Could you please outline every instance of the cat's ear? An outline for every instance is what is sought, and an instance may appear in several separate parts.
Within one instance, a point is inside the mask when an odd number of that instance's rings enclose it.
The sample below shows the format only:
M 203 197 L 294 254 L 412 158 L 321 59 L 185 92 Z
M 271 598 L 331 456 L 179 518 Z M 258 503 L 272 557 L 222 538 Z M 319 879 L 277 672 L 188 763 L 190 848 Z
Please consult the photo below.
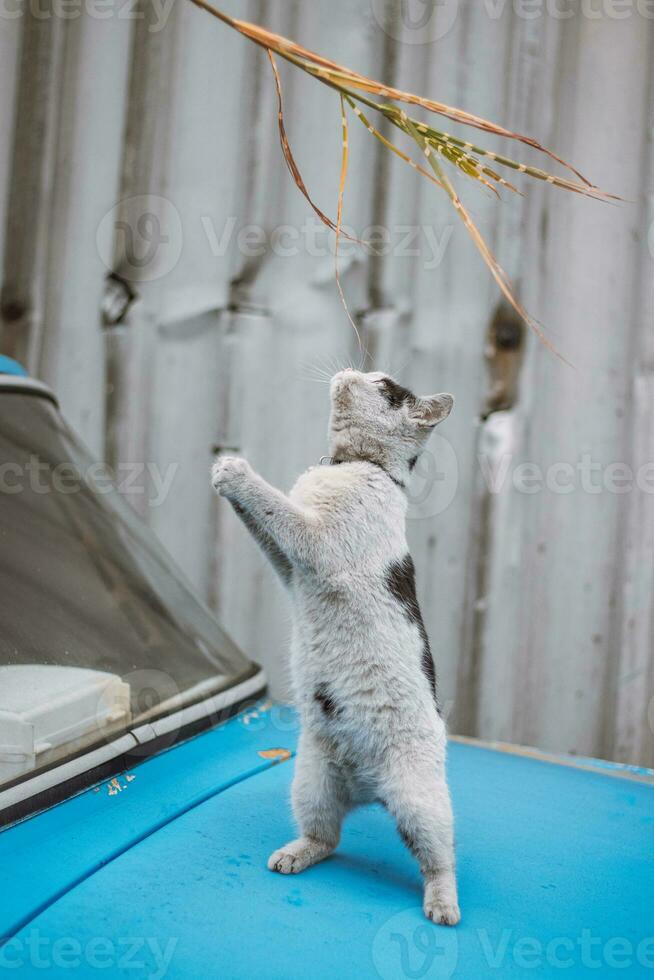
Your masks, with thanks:
M 416 401 L 413 412 L 414 416 L 421 427 L 431 428 L 441 422 L 448 417 L 453 407 L 454 401 L 453 397 L 448 393 L 441 393 L 431 396 L 419 398 Z

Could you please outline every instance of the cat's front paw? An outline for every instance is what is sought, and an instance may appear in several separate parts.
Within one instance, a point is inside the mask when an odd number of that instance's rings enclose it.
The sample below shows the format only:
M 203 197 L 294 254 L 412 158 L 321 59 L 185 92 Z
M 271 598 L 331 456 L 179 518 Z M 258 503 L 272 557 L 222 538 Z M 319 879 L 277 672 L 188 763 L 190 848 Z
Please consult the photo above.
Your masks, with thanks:
M 226 456 L 221 458 L 212 466 L 212 485 L 217 492 L 224 496 L 232 496 L 252 474 L 252 470 L 249 464 L 244 458 Z

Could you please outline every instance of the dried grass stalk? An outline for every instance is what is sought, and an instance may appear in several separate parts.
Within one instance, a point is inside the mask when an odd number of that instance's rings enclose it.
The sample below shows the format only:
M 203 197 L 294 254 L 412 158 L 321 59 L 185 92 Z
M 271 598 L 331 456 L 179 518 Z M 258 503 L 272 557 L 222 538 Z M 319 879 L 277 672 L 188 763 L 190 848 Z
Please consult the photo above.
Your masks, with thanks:
M 517 188 L 488 165 L 488 161 L 565 190 L 603 201 L 620 200 L 615 195 L 607 194 L 588 181 L 578 170 L 533 138 L 510 130 L 463 110 L 379 83 L 260 26 L 228 16 L 206 0 L 191 1 L 267 51 L 271 63 L 278 100 L 278 121 L 281 147 L 288 168 L 295 183 L 321 221 L 336 234 L 336 282 L 345 310 L 356 332 L 356 327 L 347 307 L 338 272 L 338 243 L 341 235 L 357 241 L 342 230 L 343 197 L 348 166 L 348 132 L 346 105 L 350 108 L 370 133 L 388 149 L 422 175 L 444 190 L 506 299 L 546 346 L 560 357 L 540 327 L 520 303 L 506 274 L 492 253 L 462 202 L 440 161 L 488 188 L 499 197 L 499 187 L 520 194 Z M 338 92 L 340 99 L 343 139 L 336 222 L 329 218 L 311 199 L 291 151 L 284 124 L 282 89 L 275 54 Z M 573 177 L 561 177 L 493 152 L 415 119 L 394 102 L 418 106 L 433 114 L 531 147 L 567 169 Z M 379 113 L 409 138 L 426 158 L 433 173 L 420 166 L 369 122 L 361 109 L 362 105 Z M 371 95 L 385 101 L 377 101 Z

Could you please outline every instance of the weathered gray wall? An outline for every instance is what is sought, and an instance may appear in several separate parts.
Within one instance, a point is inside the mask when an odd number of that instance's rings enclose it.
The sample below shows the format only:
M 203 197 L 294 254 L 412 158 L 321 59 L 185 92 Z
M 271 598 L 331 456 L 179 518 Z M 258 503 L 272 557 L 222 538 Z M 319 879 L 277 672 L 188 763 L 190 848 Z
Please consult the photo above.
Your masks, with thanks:
M 390 235 L 390 255 L 370 256 L 343 243 L 342 282 L 373 363 L 423 391 L 446 388 L 456 395 L 456 409 L 415 479 L 409 530 L 425 616 L 455 731 L 654 765 L 654 408 L 653 11 L 647 2 L 565 4 L 446 0 L 424 26 L 401 24 L 401 4 L 361 0 L 224 2 L 227 11 L 267 25 L 364 72 L 478 113 L 541 138 L 599 183 L 636 203 L 609 207 L 524 181 L 525 197 L 496 201 L 474 186 L 458 183 L 476 219 L 525 301 L 575 368 L 567 367 L 530 336 L 516 351 L 498 351 L 492 337 L 521 338 L 480 259 L 442 194 L 380 148 L 353 119 L 345 218 L 359 235 L 378 224 Z M 329 241 L 287 174 L 278 145 L 274 94 L 266 55 L 182 0 L 168 8 L 165 26 L 153 0 L 117 5 L 102 19 L 82 0 L 83 15 L 63 20 L 54 0 L 50 19 L 0 18 L 0 256 L 3 262 L 2 350 L 20 356 L 59 392 L 65 413 L 94 450 L 116 466 L 150 464 L 129 497 L 245 649 L 266 666 L 276 693 L 284 693 L 288 610 L 275 582 L 235 517 L 210 494 L 208 471 L 214 452 L 235 448 L 282 488 L 324 452 L 328 390 L 309 376 L 361 356 L 337 295 Z M 289 135 L 305 179 L 321 208 L 335 213 L 341 136 L 335 94 L 282 66 Z M 100 312 L 108 269 L 120 273 L 137 295 L 124 321 L 104 328 Z M 641 485 L 624 491 L 624 465 L 641 472 Z M 173 480 L 159 501 L 152 471 Z M 544 485 L 524 466 L 538 464 Z

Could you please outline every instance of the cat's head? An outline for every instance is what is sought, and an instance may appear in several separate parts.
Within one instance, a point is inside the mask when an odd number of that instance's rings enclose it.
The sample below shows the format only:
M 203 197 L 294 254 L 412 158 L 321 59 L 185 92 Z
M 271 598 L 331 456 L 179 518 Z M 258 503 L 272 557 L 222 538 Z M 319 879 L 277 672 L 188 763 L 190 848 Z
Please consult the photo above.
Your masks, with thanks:
M 333 457 L 344 460 L 367 459 L 384 467 L 403 484 L 434 427 L 449 415 L 453 406 L 452 395 L 445 393 L 424 397 L 416 396 L 389 376 L 380 372 L 363 373 L 352 369 L 347 369 L 336 374 L 331 381 L 331 412 L 329 428 L 330 452 Z

